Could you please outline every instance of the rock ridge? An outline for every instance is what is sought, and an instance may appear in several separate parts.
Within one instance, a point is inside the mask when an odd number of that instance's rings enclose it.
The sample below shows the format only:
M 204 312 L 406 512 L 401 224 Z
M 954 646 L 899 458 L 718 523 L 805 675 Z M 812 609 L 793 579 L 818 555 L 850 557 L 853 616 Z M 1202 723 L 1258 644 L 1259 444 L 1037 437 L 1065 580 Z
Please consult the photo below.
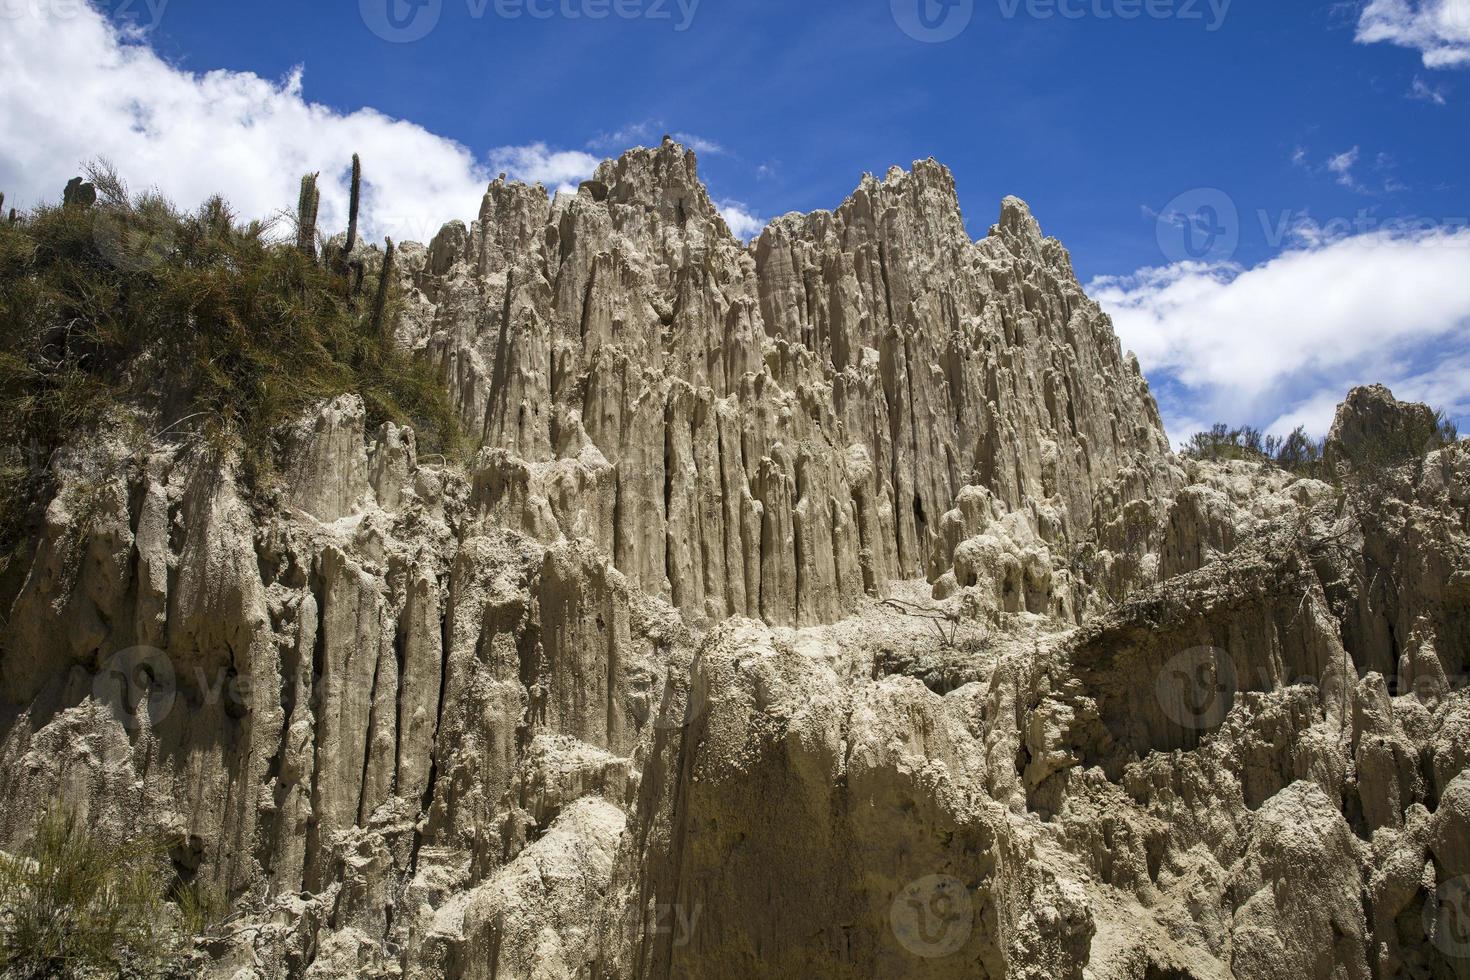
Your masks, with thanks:
M 669 599 L 684 613 L 712 621 L 747 614 L 778 626 L 830 623 L 855 609 L 858 594 L 880 595 L 888 581 L 943 575 L 951 556 L 935 553 L 939 521 L 967 485 L 982 485 L 1014 509 L 1033 502 L 1049 512 L 1046 530 L 1070 541 L 1089 538 L 1095 495 L 1128 467 L 1159 468 L 1169 452 L 1156 407 L 1134 362 L 1125 360 L 1104 313 L 1082 293 L 1063 247 L 1043 235 L 1023 202 L 1008 197 L 990 237 L 969 241 L 950 172 L 931 160 L 863 182 L 836 211 L 778 218 L 747 248 L 731 236 L 698 179 L 694 155 L 670 141 L 604 163 L 576 194 L 550 201 L 542 188 L 495 182 L 474 226 L 448 225 L 426 251 L 408 247 L 405 280 L 414 300 L 400 338 L 425 349 L 439 364 L 467 426 L 485 442 L 478 504 L 546 541 L 586 534 L 636 587 Z
M 0 667 L 0 850 L 15 851 L 48 801 L 61 798 L 108 840 L 141 831 L 165 844 L 175 884 L 220 895 L 232 913 L 197 944 L 187 974 L 224 980 L 332 978 L 991 978 L 1120 980 L 1465 977 L 1469 951 L 1454 932 L 1470 874 L 1470 443 L 1437 444 L 1385 465 L 1372 448 L 1421 429 L 1427 412 L 1377 388 L 1352 391 L 1333 425 L 1333 484 L 1257 462 L 1196 460 L 1171 454 L 1145 381 L 1073 274 L 1067 253 L 1013 197 L 981 241 L 967 239 L 952 176 L 932 160 L 864 180 L 836 210 L 780 217 L 747 246 L 728 233 L 684 149 L 670 142 L 607 162 L 572 196 L 495 180 L 476 220 L 399 251 L 407 302 L 394 339 L 438 369 L 476 446 L 464 465 L 421 454 L 413 431 L 371 426 L 358 397 L 327 398 L 281 433 L 281 480 L 250 493 L 237 458 L 181 440 L 132 442 L 154 419 L 79 434 L 52 461 L 56 489 L 5 622 Z

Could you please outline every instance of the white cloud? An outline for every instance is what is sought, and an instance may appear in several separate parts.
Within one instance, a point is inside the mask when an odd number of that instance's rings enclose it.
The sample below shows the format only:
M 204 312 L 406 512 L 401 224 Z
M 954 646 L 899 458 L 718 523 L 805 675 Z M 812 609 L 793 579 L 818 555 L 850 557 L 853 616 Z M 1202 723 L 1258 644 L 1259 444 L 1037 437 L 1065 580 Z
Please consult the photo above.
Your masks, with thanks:
M 674 134 L 674 139 L 689 149 L 694 150 L 697 154 L 712 155 L 720 155 L 727 152 L 721 144 L 694 134 L 681 132 Z
M 1401 398 L 1425 403 L 1445 410 L 1450 417 L 1463 420 L 1470 417 L 1470 388 L 1465 380 L 1470 377 L 1470 351 L 1461 351 L 1438 359 L 1431 369 L 1415 374 L 1407 374 L 1392 382 L 1396 395 Z
M 1438 106 L 1445 106 L 1448 102 L 1443 88 L 1439 86 L 1432 86 L 1421 77 L 1415 76 L 1412 82 L 1409 97 L 1414 100 L 1428 102 Z
M 1340 175 L 1349 174 L 1359 158 L 1360 154 L 1360 147 L 1355 146 L 1349 150 L 1329 158 L 1326 166 L 1334 173 Z
M 490 150 L 489 157 L 493 168 L 508 175 L 511 179 L 531 183 L 540 183 L 554 193 L 561 192 L 575 193 L 579 184 L 591 176 L 601 161 L 598 157 L 579 151 L 553 150 L 540 142 L 524 146 L 505 146 Z
M 1264 427 L 1266 432 L 1285 435 L 1301 425 L 1314 435 L 1324 435 L 1329 429 L 1337 407 L 1352 387 L 1374 383 L 1386 384 L 1400 400 L 1419 402 L 1444 410 L 1450 418 L 1463 420 L 1470 416 L 1470 388 L 1465 379 L 1470 376 L 1470 350 L 1458 350 L 1443 356 L 1430 368 L 1418 370 L 1391 363 L 1375 370 L 1367 370 L 1292 402 L 1282 414 Z
M 1357 27 L 1356 41 L 1364 44 L 1386 42 L 1418 50 L 1422 55 L 1424 65 L 1429 68 L 1450 68 L 1470 65 L 1470 0 L 1371 0 L 1361 13 Z
M 668 131 L 661 120 L 649 119 L 628 124 L 614 131 L 600 133 L 588 142 L 589 148 L 609 152 L 620 152 L 637 145 L 656 145 Z M 728 152 L 722 144 L 690 132 L 673 132 L 672 138 L 686 147 L 702 155 L 722 155 Z
M 1335 176 L 1338 183 L 1342 186 L 1357 190 L 1359 186 L 1353 175 L 1353 169 L 1357 164 L 1360 154 L 1360 149 L 1357 145 L 1350 149 L 1329 158 L 1326 165 L 1328 170 Z
M 588 142 L 588 146 L 594 149 L 611 152 L 619 152 L 636 145 L 641 145 L 659 140 L 662 132 L 662 124 L 651 120 L 646 120 L 641 122 L 631 123 L 615 131 L 600 133 Z
M 351 154 L 360 152 L 364 169 L 364 233 L 369 237 L 429 241 L 446 221 L 475 216 L 486 185 L 497 172 L 558 191 L 572 191 L 595 170 L 600 158 L 584 151 L 555 149 L 542 143 L 494 148 L 483 159 L 463 145 L 369 108 L 345 113 L 308 100 L 303 68 L 276 82 L 248 72 L 214 71 L 202 74 L 184 71 L 159 58 L 137 31 L 115 26 L 97 8 L 78 2 L 22 5 L 0 32 L 0 133 L 0 186 L 9 204 L 23 208 L 58 199 L 63 185 L 90 161 L 105 157 L 136 190 L 155 188 L 183 207 L 193 207 L 214 193 L 222 193 L 242 216 L 268 218 L 294 207 L 301 174 L 321 172 L 323 229 L 345 228 Z M 654 131 L 647 121 L 592 141 L 619 150 Z M 733 205 L 727 216 L 738 234 L 755 233 L 761 223 L 744 209 Z M 716 142 L 683 133 L 680 139 L 702 153 L 724 152 Z
M 242 216 L 268 217 L 294 206 L 301 174 L 321 171 L 323 228 L 341 228 L 346 224 L 347 176 L 353 151 L 362 155 L 365 178 L 365 233 L 428 240 L 446 220 L 474 216 L 490 173 L 465 146 L 368 108 L 345 114 L 306 99 L 301 69 L 277 83 L 243 71 L 185 72 L 165 62 L 151 48 L 126 38 L 93 7 L 37 4 L 7 21 L 0 35 L 0 133 L 0 185 L 10 201 L 23 207 L 58 199 L 64 183 L 92 159 L 107 158 L 135 188 L 153 187 L 188 208 L 215 193 L 223 193 Z
M 1132 276 L 1096 278 L 1087 288 L 1112 316 L 1122 342 L 1137 353 L 1170 419 L 1280 425 L 1300 416 L 1317 426 L 1351 385 L 1375 381 L 1401 384 L 1409 398 L 1422 388 L 1437 404 L 1465 406 L 1470 400 L 1470 373 L 1443 370 L 1450 363 L 1470 364 L 1470 229 L 1397 233 L 1385 231 L 1360 234 L 1290 250 L 1256 267 L 1190 262 L 1140 270 Z M 1433 383 L 1417 362 L 1428 356 L 1438 365 Z
M 1300 427 L 1305 429 L 1310 435 L 1317 437 L 1324 435 L 1330 430 L 1337 408 L 1354 384 L 1325 388 L 1306 397 L 1297 399 L 1278 417 L 1264 426 L 1264 431 L 1269 434 L 1286 435 Z M 1402 390 L 1395 390 L 1396 397 L 1408 397 Z M 1386 383 L 1391 379 L 1385 378 L 1373 379 L 1379 383 Z
M 742 241 L 748 241 L 765 229 L 766 222 L 749 211 L 745 205 L 739 202 L 726 200 L 716 202 L 716 207 L 733 234 Z
M 1347 150 L 1329 156 L 1320 164 L 1314 164 L 1307 148 L 1297 145 L 1290 156 L 1292 165 L 1315 177 L 1329 177 L 1340 186 L 1364 195 L 1394 194 L 1410 189 L 1394 173 L 1398 165 L 1391 154 L 1383 152 L 1377 154 L 1371 167 L 1372 175 L 1364 179 L 1359 176 L 1362 148 L 1356 145 Z

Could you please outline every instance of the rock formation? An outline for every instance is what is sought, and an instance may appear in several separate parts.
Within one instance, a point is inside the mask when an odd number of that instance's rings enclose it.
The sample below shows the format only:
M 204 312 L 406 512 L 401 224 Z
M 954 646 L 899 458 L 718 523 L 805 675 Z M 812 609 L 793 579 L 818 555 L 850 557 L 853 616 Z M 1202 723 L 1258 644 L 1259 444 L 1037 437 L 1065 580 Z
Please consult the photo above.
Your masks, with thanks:
M 419 455 L 414 433 L 389 424 L 368 432 L 360 399 L 335 397 L 282 433 L 282 476 L 273 487 L 247 489 L 235 460 L 181 441 L 132 445 L 113 432 L 83 433 L 53 462 L 58 490 L 5 624 L 0 697 L 0 849 L 25 840 L 46 800 L 64 797 L 102 834 L 146 826 L 166 840 L 178 879 L 220 891 L 235 913 L 200 944 L 195 973 L 209 977 L 699 978 L 791 977 L 1260 978 L 1470 977 L 1470 693 L 1470 446 L 1454 444 L 1339 487 L 1260 465 L 1175 458 L 1139 368 L 1023 203 L 1009 197 L 987 238 L 967 238 L 949 172 L 931 161 L 864 181 L 836 211 L 778 218 L 748 247 L 731 236 L 697 177 L 693 155 L 668 142 L 609 161 L 572 196 L 496 180 L 475 220 L 397 253 L 408 304 L 395 338 L 437 368 L 476 447 L 467 466 Z M 1352 394 L 1333 428 L 1339 467 L 1384 431 L 1417 431 L 1419 412 L 1380 390 Z

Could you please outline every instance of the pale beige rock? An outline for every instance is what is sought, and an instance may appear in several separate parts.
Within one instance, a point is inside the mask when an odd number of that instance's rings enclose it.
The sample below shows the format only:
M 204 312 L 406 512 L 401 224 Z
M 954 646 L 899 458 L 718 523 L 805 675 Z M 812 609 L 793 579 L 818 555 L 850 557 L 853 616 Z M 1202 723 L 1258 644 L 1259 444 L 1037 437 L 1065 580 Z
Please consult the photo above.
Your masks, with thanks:
M 291 505 L 324 522 L 332 522 L 358 510 L 368 489 L 368 468 L 364 437 L 365 412 L 361 400 L 353 396 L 342 396 L 322 404 L 314 416 L 304 420 L 291 435 L 288 499 Z
M 48 799 L 66 799 L 108 840 L 136 830 L 161 837 L 179 877 L 223 892 L 233 915 L 196 953 L 192 973 L 218 978 L 995 978 L 1125 980 L 1466 976 L 1450 926 L 1470 842 L 1470 450 L 1462 443 L 1334 487 L 1265 464 L 1174 458 L 1139 370 L 1023 202 L 1007 198 L 989 236 L 969 241 L 950 174 L 932 161 L 866 179 L 836 211 L 780 217 L 748 248 L 729 235 L 684 149 L 671 142 L 608 162 L 573 196 L 496 180 L 473 223 L 450 222 L 429 246 L 404 243 L 398 268 L 406 302 L 392 339 L 439 370 L 474 448 L 468 464 L 419 455 L 414 432 L 389 424 L 369 433 L 359 398 L 326 399 L 281 433 L 281 479 L 246 489 L 236 461 L 188 449 L 133 417 L 81 434 L 52 461 L 56 493 L 11 589 L 0 661 L 0 847 L 13 852 Z M 1381 390 L 1353 393 L 1334 428 L 1336 444 L 1359 446 L 1425 415 Z
M 1285 976 L 1363 978 L 1371 976 L 1366 959 L 1366 928 L 1360 894 L 1362 885 L 1358 864 L 1358 845 L 1334 803 L 1315 786 L 1298 782 L 1275 796 L 1263 807 L 1247 844 L 1245 858 L 1228 886 L 1235 907 L 1231 938 L 1230 972 L 1243 980 L 1266 980 Z

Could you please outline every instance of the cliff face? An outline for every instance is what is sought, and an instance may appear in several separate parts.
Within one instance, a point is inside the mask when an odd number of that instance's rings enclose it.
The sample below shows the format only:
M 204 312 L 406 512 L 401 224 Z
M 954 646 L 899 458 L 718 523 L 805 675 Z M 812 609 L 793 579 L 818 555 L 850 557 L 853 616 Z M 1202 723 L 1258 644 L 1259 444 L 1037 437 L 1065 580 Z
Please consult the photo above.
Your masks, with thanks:
M 951 562 L 939 546 L 941 520 L 965 485 L 982 484 L 1011 507 L 1041 506 L 1056 536 L 1086 534 L 1098 490 L 1132 462 L 1161 460 L 1168 444 L 1135 362 L 1126 362 L 1099 308 L 1081 292 L 1062 246 L 1045 238 L 1023 203 L 1009 198 L 988 238 L 968 240 L 949 173 L 932 161 L 864 183 L 836 212 L 781 218 L 749 249 L 733 240 L 698 181 L 693 155 L 668 142 L 605 164 L 574 198 L 549 205 L 540 188 L 494 183 L 473 229 L 453 224 L 410 260 L 417 304 L 405 335 L 440 362 L 465 422 L 488 447 L 477 467 L 475 505 L 541 541 L 584 536 L 613 559 L 632 587 L 668 599 L 687 616 L 706 623 L 743 615 L 781 626 L 832 623 L 893 581 L 942 575 Z
M 400 250 L 409 303 L 397 339 L 437 365 L 479 450 L 466 468 L 419 455 L 413 432 L 388 425 L 369 433 L 357 398 L 330 399 L 283 434 L 282 479 L 265 495 L 244 492 L 234 463 L 192 445 L 83 434 L 55 462 L 58 493 L 7 622 L 0 690 L 0 848 L 24 840 L 45 800 L 63 796 L 102 834 L 146 828 L 167 840 L 177 877 L 224 893 L 237 915 L 201 945 L 195 973 L 223 978 L 400 976 L 492 978 L 997 977 L 1470 977 L 1457 925 L 1469 870 L 1470 451 L 1461 443 L 1341 489 L 1254 464 L 1181 461 L 1171 456 L 1146 384 L 1072 274 L 1066 253 L 1013 198 L 985 240 L 967 240 L 949 174 L 933 162 L 864 183 L 836 212 L 779 218 L 748 248 L 730 237 L 683 150 L 668 143 L 609 162 L 572 198 L 497 180 L 477 221 Z M 1350 398 L 1334 432 L 1345 447 L 1416 413 L 1379 389 Z

